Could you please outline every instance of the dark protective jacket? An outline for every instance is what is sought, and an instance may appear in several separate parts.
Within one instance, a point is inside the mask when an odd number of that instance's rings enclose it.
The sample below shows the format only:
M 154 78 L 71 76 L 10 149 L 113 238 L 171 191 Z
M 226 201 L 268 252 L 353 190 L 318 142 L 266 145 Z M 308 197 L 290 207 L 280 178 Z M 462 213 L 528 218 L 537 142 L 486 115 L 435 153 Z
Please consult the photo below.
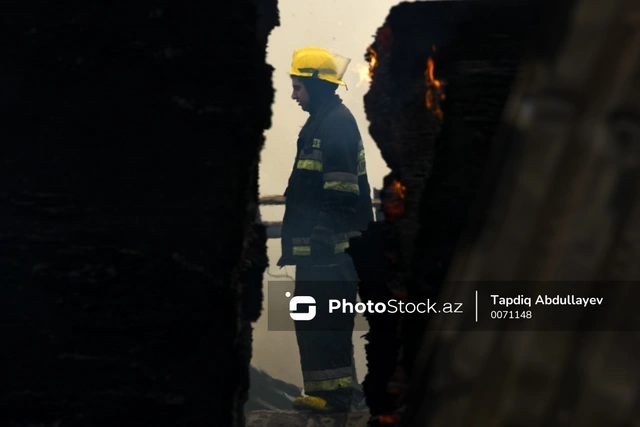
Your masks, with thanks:
M 300 132 L 297 144 L 297 154 L 285 193 L 286 201 L 282 230 L 282 256 L 277 265 L 327 265 L 348 259 L 348 254 L 344 253 L 350 238 L 359 235 L 373 219 L 371 195 L 367 176 L 364 149 L 358 126 L 352 114 L 337 95 L 333 95 L 310 116 Z M 314 252 L 316 237 L 319 229 L 324 230 L 324 248 L 331 249 Z

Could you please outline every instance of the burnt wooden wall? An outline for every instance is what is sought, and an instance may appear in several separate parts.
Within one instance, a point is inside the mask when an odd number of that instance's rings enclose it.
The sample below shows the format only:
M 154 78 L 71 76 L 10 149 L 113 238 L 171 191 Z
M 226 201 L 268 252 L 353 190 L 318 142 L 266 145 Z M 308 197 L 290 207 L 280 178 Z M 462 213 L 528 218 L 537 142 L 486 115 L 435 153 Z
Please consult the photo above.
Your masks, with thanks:
M 540 292 L 554 280 L 586 281 L 582 290 L 603 292 L 610 303 L 606 311 L 594 310 L 564 327 L 574 332 L 552 331 L 551 319 L 541 319 L 524 332 L 472 332 L 458 326 L 475 313 L 441 323 L 429 318 L 370 315 L 367 353 L 369 372 L 364 385 L 372 415 L 371 425 L 523 425 L 631 426 L 638 422 L 638 370 L 633 361 L 640 352 L 636 334 L 628 331 L 640 326 L 634 307 L 637 296 L 639 241 L 639 124 L 638 85 L 640 44 L 637 3 L 586 1 L 572 2 L 429 2 L 395 6 L 372 43 L 377 62 L 365 104 L 372 134 L 392 170 L 381 197 L 383 209 L 403 212 L 371 227 L 361 239 L 352 241 L 352 251 L 361 276 L 360 295 L 368 299 L 404 298 L 416 302 L 432 298 L 448 301 L 473 295 L 451 285 L 450 281 L 538 281 Z M 424 63 L 429 55 L 435 60 L 435 77 L 443 82 L 446 98 L 442 103 L 443 121 L 424 105 Z M 400 196 L 394 181 L 405 187 Z
M 437 298 L 462 234 L 466 229 L 472 205 L 480 188 L 491 150 L 491 144 L 500 126 L 501 115 L 532 39 L 538 36 L 548 17 L 557 13 L 544 2 L 443 2 L 403 3 L 393 8 L 371 46 L 376 59 L 371 87 L 365 98 L 365 107 L 370 124 L 369 130 L 392 171 L 385 181 L 381 199 L 386 221 L 372 225 L 360 241 L 353 241 L 351 252 L 358 264 L 361 279 L 360 292 L 362 298 L 384 301 L 393 298 L 416 302 Z M 406 393 L 411 382 L 413 366 L 429 316 L 390 316 L 370 315 L 367 354 L 369 373 L 363 382 L 374 426 L 400 421 L 406 408 Z M 434 88 L 425 75 L 429 58 L 434 62 L 434 78 L 441 82 L 445 96 L 438 105 L 428 107 L 425 93 Z
M 70 2 L 12 1 L 3 6 L 0 70 L 1 173 L 0 186 L 0 425 L 87 426 L 144 425 L 170 426 L 241 425 L 246 386 L 250 336 L 241 324 L 241 289 L 249 269 L 262 267 L 243 255 L 246 240 L 250 240 L 257 199 L 257 163 L 265 129 L 269 127 L 272 101 L 271 69 L 264 60 L 267 35 L 278 22 L 276 2 L 230 2 L 224 14 L 215 2 L 145 0 L 136 2 Z M 259 247 L 260 231 L 253 241 Z
M 632 426 L 640 424 L 639 358 L 640 350 L 638 310 L 640 267 L 640 134 L 640 3 L 628 1 L 604 2 L 585 0 L 577 2 L 560 27 L 551 25 L 537 43 L 505 111 L 503 131 L 496 140 L 491 163 L 494 169 L 480 195 L 482 201 L 470 219 L 471 231 L 460 246 L 448 276 L 451 281 L 531 281 L 528 286 L 533 293 L 551 292 L 562 281 L 579 281 L 581 292 L 603 294 L 607 308 L 590 310 L 570 319 L 557 310 L 555 315 L 534 318 L 525 331 L 468 332 L 455 327 L 456 319 L 447 319 L 441 324 L 433 325 L 424 338 L 414 374 L 410 413 L 406 425 L 492 426 L 499 425 L 540 426 Z M 452 298 L 456 289 L 444 289 L 442 299 Z

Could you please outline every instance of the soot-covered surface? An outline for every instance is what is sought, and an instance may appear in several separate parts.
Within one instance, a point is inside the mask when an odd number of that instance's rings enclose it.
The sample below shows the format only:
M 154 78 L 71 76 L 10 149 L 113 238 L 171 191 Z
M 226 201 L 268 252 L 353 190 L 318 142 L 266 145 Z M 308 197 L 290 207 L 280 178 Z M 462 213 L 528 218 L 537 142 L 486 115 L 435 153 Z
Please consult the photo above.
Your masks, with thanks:
M 379 29 L 368 58 L 374 64 L 371 88 L 365 97 L 365 106 L 370 125 L 370 131 L 392 171 L 386 178 L 382 198 L 386 221 L 372 225 L 362 238 L 352 242 L 352 251 L 361 279 L 360 296 L 382 302 L 392 298 L 416 302 L 436 299 L 462 234 L 466 228 L 471 208 L 483 179 L 492 140 L 500 128 L 501 115 L 523 58 L 548 17 L 559 13 L 547 2 L 441 2 L 404 3 L 393 8 L 383 26 Z M 367 351 L 369 373 L 363 383 L 374 425 L 399 421 L 413 365 L 429 316 L 390 316 L 370 315 Z
M 259 20 L 252 0 L 229 3 L 224 14 L 216 3 L 149 1 L 104 3 L 72 1 L 61 4 L 38 1 L 9 2 L 3 9 L 0 73 L 0 126 L 2 130 L 2 179 L 0 183 L 0 272 L 1 280 L 0 424 L 76 426 L 159 425 L 173 426 L 240 425 L 248 371 L 247 336 L 239 341 L 241 273 L 252 265 L 242 262 L 245 239 L 250 239 L 257 197 L 257 163 L 265 129 L 270 125 L 271 69 L 265 62 L 266 37 L 277 21 L 276 2 L 260 2 Z

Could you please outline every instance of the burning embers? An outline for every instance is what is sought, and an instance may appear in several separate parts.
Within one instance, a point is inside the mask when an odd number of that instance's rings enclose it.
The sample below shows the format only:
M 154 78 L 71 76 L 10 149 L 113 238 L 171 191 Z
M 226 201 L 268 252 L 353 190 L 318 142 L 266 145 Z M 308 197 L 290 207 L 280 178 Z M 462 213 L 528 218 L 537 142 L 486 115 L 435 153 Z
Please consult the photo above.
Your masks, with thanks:
M 428 56 L 424 73 L 424 79 L 426 88 L 425 99 L 425 106 L 431 111 L 441 120 L 443 120 L 443 112 L 441 108 L 441 101 L 445 100 L 444 88 L 442 82 L 436 79 L 434 75 L 435 63 L 433 57 Z M 355 87 L 361 87 L 362 85 L 371 83 L 375 69 L 378 63 L 377 53 L 372 46 L 368 46 L 365 57 L 369 65 L 360 63 L 355 65 L 353 69 L 359 76 L 359 80 Z M 437 52 L 434 44 L 432 48 L 433 53 Z
M 394 193 L 402 200 L 404 200 L 406 195 L 406 188 L 405 186 L 401 184 L 401 182 L 396 179 L 394 179 L 391 185 Z
M 404 202 L 406 195 L 406 187 L 401 182 L 394 178 L 387 189 L 388 201 L 384 205 L 384 213 L 387 220 L 394 223 L 404 212 Z
M 377 55 L 375 50 L 370 46 L 367 49 L 367 58 L 369 62 L 369 68 L 368 73 L 369 79 L 372 79 L 373 75 L 373 71 L 376 66 L 377 66 Z
M 440 101 L 445 100 L 445 95 L 443 91 L 442 83 L 434 77 L 434 70 L 435 66 L 433 58 L 430 55 L 427 60 L 425 72 L 424 71 L 426 90 L 425 101 L 426 107 L 430 110 L 441 120 L 443 119 L 443 113 L 440 106 Z M 435 54 L 436 49 L 434 45 L 432 49 Z
M 373 76 L 373 71 L 377 64 L 377 55 L 374 49 L 370 45 L 367 49 L 367 53 L 365 56 L 369 63 L 368 65 L 362 64 L 357 64 L 354 69 L 359 75 L 359 80 L 355 87 L 359 87 L 365 84 L 371 83 Z

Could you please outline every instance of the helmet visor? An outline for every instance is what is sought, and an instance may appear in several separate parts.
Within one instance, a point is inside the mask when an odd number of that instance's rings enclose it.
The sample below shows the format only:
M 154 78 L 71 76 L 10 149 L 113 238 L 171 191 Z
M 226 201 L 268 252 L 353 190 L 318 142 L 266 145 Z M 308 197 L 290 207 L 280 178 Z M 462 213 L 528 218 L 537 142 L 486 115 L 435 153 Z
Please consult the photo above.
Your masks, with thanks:
M 343 56 L 334 54 L 333 58 L 335 62 L 336 74 L 337 79 L 342 80 L 343 77 L 351 60 L 351 59 L 344 57 Z
M 349 63 L 351 62 L 351 59 L 337 55 L 333 55 L 331 59 L 329 59 L 317 67 L 311 68 L 298 68 L 298 71 L 305 73 L 310 73 L 317 77 L 324 77 L 329 76 L 341 80 L 345 73 Z

